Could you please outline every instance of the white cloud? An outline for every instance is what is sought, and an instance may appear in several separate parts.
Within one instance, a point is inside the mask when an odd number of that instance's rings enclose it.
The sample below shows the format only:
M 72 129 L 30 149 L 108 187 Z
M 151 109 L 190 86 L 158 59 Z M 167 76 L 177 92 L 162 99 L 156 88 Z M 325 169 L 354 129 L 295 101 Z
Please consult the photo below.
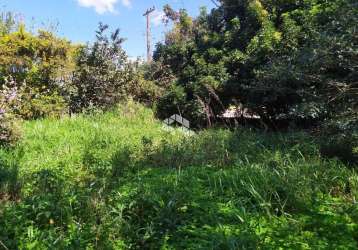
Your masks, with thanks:
M 131 0 L 122 0 L 122 4 L 127 7 L 131 7 Z
M 77 0 L 80 6 L 92 8 L 94 8 L 97 13 L 102 14 L 107 13 L 105 12 L 116 13 L 115 6 L 115 4 L 120 0 Z M 127 7 L 130 7 L 131 5 L 131 0 L 121 0 L 122 4 Z
M 151 20 L 154 25 L 154 26 L 158 26 L 162 24 L 162 21 L 164 17 L 165 13 L 162 11 L 155 10 L 152 14 L 152 18 Z

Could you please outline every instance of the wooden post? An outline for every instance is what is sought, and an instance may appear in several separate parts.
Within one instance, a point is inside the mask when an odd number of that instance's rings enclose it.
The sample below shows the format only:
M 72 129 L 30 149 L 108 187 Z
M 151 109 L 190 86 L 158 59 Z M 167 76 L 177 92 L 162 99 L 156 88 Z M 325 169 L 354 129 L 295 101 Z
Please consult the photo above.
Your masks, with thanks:
M 153 7 L 147 10 L 143 15 L 144 16 L 146 16 L 146 22 L 147 22 L 146 26 L 146 30 L 147 48 L 147 62 L 151 62 L 152 58 L 151 51 L 151 38 L 150 21 L 150 14 L 155 11 L 155 7 L 153 5 Z

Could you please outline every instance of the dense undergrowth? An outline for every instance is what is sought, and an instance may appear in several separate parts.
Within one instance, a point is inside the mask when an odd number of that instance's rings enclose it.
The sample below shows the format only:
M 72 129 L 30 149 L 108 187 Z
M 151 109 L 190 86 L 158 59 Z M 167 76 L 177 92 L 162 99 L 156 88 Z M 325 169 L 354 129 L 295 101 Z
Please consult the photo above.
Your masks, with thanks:
M 77 116 L 60 120 L 52 119 L 24 122 L 24 139 L 14 148 L 0 149 L 0 245 L 9 249 L 217 249 L 323 249 L 356 249 L 358 245 L 358 177 L 353 166 L 347 166 L 337 160 L 321 159 L 315 139 L 304 133 L 264 134 L 248 130 L 209 130 L 190 135 L 179 130 L 164 130 L 162 124 L 154 119 L 151 111 L 135 104 L 123 105 L 111 112 Z

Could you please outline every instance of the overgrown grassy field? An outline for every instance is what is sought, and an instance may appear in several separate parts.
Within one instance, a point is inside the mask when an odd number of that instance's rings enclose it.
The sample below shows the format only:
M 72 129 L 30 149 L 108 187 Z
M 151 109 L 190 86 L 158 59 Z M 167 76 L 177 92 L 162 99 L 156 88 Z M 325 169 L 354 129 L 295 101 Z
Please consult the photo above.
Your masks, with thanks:
M 105 114 L 82 115 L 60 120 L 49 119 L 24 123 L 25 137 L 15 149 L 0 149 L 0 249 L 262 249 L 358 249 L 358 176 L 353 167 L 348 167 L 338 161 L 321 159 L 315 139 L 306 134 L 263 134 L 247 130 L 209 130 L 190 135 L 177 130 L 165 130 L 159 121 L 155 120 L 151 111 L 131 102 Z

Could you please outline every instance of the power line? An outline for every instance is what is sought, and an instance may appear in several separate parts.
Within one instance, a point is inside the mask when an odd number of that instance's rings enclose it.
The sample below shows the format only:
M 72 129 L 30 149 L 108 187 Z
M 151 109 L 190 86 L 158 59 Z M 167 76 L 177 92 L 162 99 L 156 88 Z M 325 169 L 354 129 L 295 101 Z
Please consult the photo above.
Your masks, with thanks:
M 211 2 L 218 8 L 221 6 L 215 1 L 217 0 L 211 0 Z

